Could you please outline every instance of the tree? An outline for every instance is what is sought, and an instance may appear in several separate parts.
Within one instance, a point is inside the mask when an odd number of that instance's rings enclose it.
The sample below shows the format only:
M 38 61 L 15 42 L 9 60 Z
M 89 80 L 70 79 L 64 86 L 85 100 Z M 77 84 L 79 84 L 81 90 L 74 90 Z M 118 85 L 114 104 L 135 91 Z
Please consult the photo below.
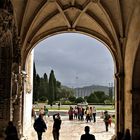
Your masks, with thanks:
M 36 86 L 37 98 L 37 102 L 39 100 L 39 96 L 40 86 L 40 78 L 38 74 L 36 76 Z
M 75 102 L 76 98 L 75 96 L 71 96 L 68 98 L 70 100 L 68 101 Z
M 43 79 L 44 77 L 43 82 L 43 86 L 44 92 L 43 97 L 44 95 L 47 99 L 49 95 L 48 87 L 49 87 L 48 77 L 46 73 L 44 73 Z
M 49 104 L 52 104 L 53 102 L 56 98 L 56 80 L 54 75 L 54 71 L 52 69 L 50 74 L 49 81 L 49 94 L 48 98 L 49 96 L 48 100 L 49 98 Z
M 34 61 L 33 68 L 33 104 L 36 100 L 37 102 L 37 80 L 36 77 L 37 79 L 36 75 L 37 77 L 36 70 L 35 63 Z
M 104 103 L 105 100 L 109 98 L 109 96 L 108 96 L 102 91 L 95 91 L 94 94 L 98 97 L 99 101 L 99 103 Z
M 76 103 L 80 103 L 85 101 L 82 97 L 78 97 L 75 101 Z
M 97 96 L 95 95 L 97 94 L 91 93 L 87 98 L 87 102 L 90 103 L 99 103 L 99 100 Z

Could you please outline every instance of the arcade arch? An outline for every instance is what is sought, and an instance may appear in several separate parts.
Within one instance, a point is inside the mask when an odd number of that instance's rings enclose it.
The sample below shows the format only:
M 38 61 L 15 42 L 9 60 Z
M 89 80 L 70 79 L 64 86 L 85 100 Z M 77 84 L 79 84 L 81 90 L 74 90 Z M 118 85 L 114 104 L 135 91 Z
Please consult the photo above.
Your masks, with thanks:
M 27 126 L 29 126 L 30 122 L 31 124 L 31 119 L 30 121 L 31 117 L 28 115 L 31 114 L 32 103 L 31 100 L 32 100 L 31 97 L 32 99 L 31 95 L 27 94 L 26 96 L 26 93 L 28 93 L 29 87 L 32 88 L 31 85 L 32 87 L 32 82 L 33 76 L 32 78 L 33 74 L 32 76 L 33 66 L 32 68 L 33 64 L 33 57 L 31 53 L 33 53 L 31 50 L 35 47 L 37 46 L 34 46 L 38 43 L 35 43 L 35 44 L 28 53 L 25 63 L 25 70 L 29 76 L 27 77 L 26 78 L 25 86 L 24 101 L 23 103 L 24 109 L 22 113 L 23 121 L 23 134 L 25 131 L 25 135 L 28 129 L 29 130 Z M 56 34 L 54 35 L 55 34 L 49 36 L 49 37 L 45 37 L 45 39 L 46 39 L 50 37 L 52 36 L 56 36 Z M 108 48 L 107 44 L 104 43 L 105 45 L 101 47 L 107 47 L 109 50 L 109 46 Z M 62 47 L 58 45 L 60 44 L 55 43 L 60 47 Z M 59 34 L 61 33 L 57 33 L 57 37 Z M 77 33 L 73 33 L 73 35 L 75 34 L 79 34 Z M 94 38 L 93 36 L 91 37 L 91 34 L 90 36 L 91 38 Z M 117 92 L 116 92 L 115 93 L 117 97 Z M 111 58 L 114 58 L 114 62 L 115 60 L 115 58 L 113 57 Z M 65 34 L 63 33 L 65 36 L 66 34 L 65 32 Z M 84 36 L 83 34 L 83 38 L 84 40 Z M 44 49 L 42 48 L 40 47 L 40 49 Z M 108 51 L 108 52 L 112 53 L 109 51 Z M 67 34 L 69 33 L 68 31 Z M 47 42 L 46 45 L 47 47 Z M 30 99 L 30 103 L 29 101 Z M 42 42 L 42 39 L 41 40 Z M 116 90 L 117 91 L 117 88 Z M 31 93 L 32 95 L 32 92 Z
M 110 49 L 115 59 L 116 65 L 116 83 L 117 95 L 116 99 L 117 117 L 117 126 L 116 131 L 124 132 L 128 127 L 132 135 L 132 139 L 140 139 L 139 129 L 140 131 L 139 110 L 140 104 L 139 100 L 140 96 L 139 91 L 140 85 L 138 75 L 139 64 L 140 24 L 140 20 L 139 16 L 140 10 L 140 0 L 112 0 L 71 0 L 43 0 L 39 1 L 35 0 L 20 1 L 14 0 L 2 0 L 0 3 L 0 34 L 1 32 L 0 41 L 0 111 L 0 132 L 2 132 L 3 128 L 8 121 L 13 118 L 14 121 L 17 122 L 17 126 L 21 128 L 21 114 L 23 110 L 23 94 L 22 75 L 21 70 L 25 70 L 25 64 L 26 58 L 31 48 L 40 40 L 51 35 L 61 32 L 77 32 L 87 34 L 91 36 L 94 36 L 105 42 Z M 17 88 L 13 90 L 13 83 L 18 80 Z M 12 113 L 13 107 L 14 105 L 14 110 Z M 7 50 L 13 50 L 10 52 Z

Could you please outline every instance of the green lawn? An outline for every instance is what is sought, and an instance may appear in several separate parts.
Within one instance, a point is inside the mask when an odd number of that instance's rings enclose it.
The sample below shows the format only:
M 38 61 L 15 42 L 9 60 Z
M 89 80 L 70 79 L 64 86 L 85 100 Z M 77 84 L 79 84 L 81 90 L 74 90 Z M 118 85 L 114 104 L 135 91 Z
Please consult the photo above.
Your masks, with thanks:
M 60 109 L 57 108 L 59 107 L 51 107 L 53 108 L 49 107 L 47 108 L 50 110 L 69 110 L 69 107 L 65 108 L 67 107 L 60 107 Z M 100 108 L 96 108 L 96 110 L 114 110 L 114 108 L 110 107 L 107 108 L 107 107 L 102 108 L 104 107 Z M 35 109 L 36 111 L 40 109 L 36 107 Z

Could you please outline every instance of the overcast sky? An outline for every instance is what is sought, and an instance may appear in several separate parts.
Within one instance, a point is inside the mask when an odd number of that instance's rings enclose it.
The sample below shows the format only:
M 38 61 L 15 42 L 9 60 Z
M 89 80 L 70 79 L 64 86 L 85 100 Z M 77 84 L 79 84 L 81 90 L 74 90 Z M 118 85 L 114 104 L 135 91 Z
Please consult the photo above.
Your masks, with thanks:
M 113 83 L 114 81 L 114 64 L 113 59 L 110 52 L 109 51 L 105 46 L 105 45 L 95 39 L 85 35 L 73 33 L 64 33 L 66 34 L 61 34 L 50 37 L 46 39 L 38 44 L 37 45 L 34 50 L 34 53 L 36 68 L 37 73 L 42 77 L 45 72 L 49 77 L 49 75 L 51 70 L 53 69 L 55 74 L 56 79 L 62 83 L 64 85 L 66 85 L 72 87 L 79 87 L 96 84 L 97 85 L 104 85 L 109 86 L 109 83 Z

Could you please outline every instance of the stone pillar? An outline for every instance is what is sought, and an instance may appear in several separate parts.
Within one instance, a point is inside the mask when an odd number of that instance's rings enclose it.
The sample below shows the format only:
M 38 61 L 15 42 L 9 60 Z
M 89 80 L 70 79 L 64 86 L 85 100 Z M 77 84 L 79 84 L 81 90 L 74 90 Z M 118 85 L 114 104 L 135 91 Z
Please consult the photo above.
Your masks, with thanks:
M 32 122 L 33 124 L 32 120 L 33 122 L 31 115 L 32 109 L 33 93 L 33 54 L 34 54 L 32 49 L 32 53 L 31 51 L 29 55 L 28 53 L 28 56 L 26 60 L 26 71 L 27 75 L 25 81 L 24 91 L 23 106 L 23 115 L 22 113 L 23 120 L 22 124 L 23 128 L 23 136 L 25 137 L 29 136 L 30 138 L 31 132 L 30 134 L 29 129 L 33 126 Z
M 18 80 L 18 84 L 17 97 L 15 101 L 13 103 L 13 121 L 17 128 L 18 134 L 20 138 L 21 136 L 21 130 L 22 128 L 21 123 L 22 115 L 21 117 L 22 111 L 22 96 L 23 92 L 22 85 L 22 78 L 20 74 L 20 73 L 19 71 L 18 78 L 19 76 Z
M 115 97 L 116 95 L 116 133 L 119 132 L 125 133 L 124 132 L 124 74 L 122 73 L 117 73 L 115 74 L 116 82 L 116 87 L 117 91 Z
M 3 130 L 6 126 L 8 122 L 11 118 L 10 110 L 11 106 L 11 74 L 12 56 L 12 35 L 11 28 L 12 18 L 11 14 L 7 11 L 3 9 L 0 9 L 0 136 L 4 130 Z
M 131 131 L 132 135 L 132 139 L 137 140 L 139 140 L 140 138 L 140 88 L 134 88 L 136 89 L 132 89 L 131 94 L 132 92 L 132 123 L 131 121 L 132 125 L 131 123 L 132 127 L 132 133 Z
M 19 45 L 17 44 L 18 40 L 17 33 L 18 35 L 17 30 L 13 17 L 13 8 L 11 3 L 10 0 L 4 0 L 0 1 L 0 132 L 4 131 L 3 130 L 7 125 L 10 120 L 12 121 L 15 120 L 15 116 L 17 116 L 19 115 L 15 112 L 16 108 L 17 110 L 18 114 L 20 112 L 17 108 L 18 108 L 17 104 L 18 105 L 16 101 L 20 102 L 20 96 L 18 96 L 18 83 L 16 80 L 16 76 L 18 76 L 19 72 L 19 70 L 16 70 L 19 68 L 20 56 Z M 16 120 L 15 123 L 19 122 L 19 120 Z M 13 109 L 14 107 L 14 111 Z

